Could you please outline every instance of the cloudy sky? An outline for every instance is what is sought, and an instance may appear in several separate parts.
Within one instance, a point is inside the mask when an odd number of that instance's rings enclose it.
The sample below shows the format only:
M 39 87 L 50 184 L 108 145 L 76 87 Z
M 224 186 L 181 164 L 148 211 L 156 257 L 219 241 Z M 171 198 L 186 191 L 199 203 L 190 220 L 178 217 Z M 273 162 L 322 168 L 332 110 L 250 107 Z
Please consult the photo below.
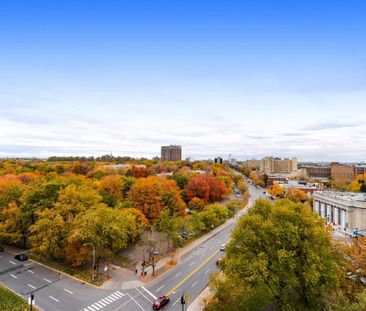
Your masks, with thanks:
M 268 155 L 284 157 L 296 156 L 301 160 L 366 161 L 366 4 L 362 1 L 270 1 L 206 1 L 202 0 L 168 1 L 95 1 L 67 1 L 1 0 L 0 5 L 0 156 L 5 156 L 96 155 L 107 154 L 152 157 L 159 154 L 161 145 L 182 144 L 184 157 L 190 156 L 196 159 L 231 155 L 237 159 L 256 158 Z

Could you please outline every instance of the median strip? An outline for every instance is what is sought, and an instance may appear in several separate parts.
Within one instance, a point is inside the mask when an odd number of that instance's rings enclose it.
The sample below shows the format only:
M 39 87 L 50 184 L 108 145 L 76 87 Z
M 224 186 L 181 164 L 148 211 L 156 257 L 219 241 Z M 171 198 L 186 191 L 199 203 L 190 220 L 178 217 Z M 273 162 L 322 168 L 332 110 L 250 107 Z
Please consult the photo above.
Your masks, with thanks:
M 219 250 L 218 250 L 215 252 L 209 257 L 201 264 L 194 270 L 181 281 L 173 288 L 168 292 L 167 291 L 166 296 L 169 296 L 178 288 L 187 280 L 195 273 L 200 269 L 215 256 L 221 251 Z

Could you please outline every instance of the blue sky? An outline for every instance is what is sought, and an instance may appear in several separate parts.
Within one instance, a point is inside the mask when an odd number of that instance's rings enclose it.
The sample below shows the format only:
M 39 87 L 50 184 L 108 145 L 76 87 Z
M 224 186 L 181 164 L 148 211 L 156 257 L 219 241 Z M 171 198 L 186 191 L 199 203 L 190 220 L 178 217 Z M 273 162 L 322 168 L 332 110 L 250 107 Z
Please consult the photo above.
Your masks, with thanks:
M 183 145 L 183 155 L 198 159 L 230 154 L 239 159 L 267 156 L 296 156 L 301 160 L 322 160 L 359 161 L 366 159 L 366 4 L 362 1 L 152 1 L 64 1 L 1 0 L 0 5 L 0 156 L 98 155 L 108 153 L 123 155 L 152 157 L 159 154 L 161 144 L 179 144 Z

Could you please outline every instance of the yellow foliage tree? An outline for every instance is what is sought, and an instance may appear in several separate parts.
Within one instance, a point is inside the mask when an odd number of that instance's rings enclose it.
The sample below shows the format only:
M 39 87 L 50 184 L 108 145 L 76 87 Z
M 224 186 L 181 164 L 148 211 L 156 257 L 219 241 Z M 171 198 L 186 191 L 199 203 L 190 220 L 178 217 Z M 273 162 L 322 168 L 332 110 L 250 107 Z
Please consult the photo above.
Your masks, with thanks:
M 276 183 L 272 186 L 272 187 L 269 192 L 270 192 L 270 194 L 276 197 L 278 197 L 284 194 L 285 190 L 282 186 Z

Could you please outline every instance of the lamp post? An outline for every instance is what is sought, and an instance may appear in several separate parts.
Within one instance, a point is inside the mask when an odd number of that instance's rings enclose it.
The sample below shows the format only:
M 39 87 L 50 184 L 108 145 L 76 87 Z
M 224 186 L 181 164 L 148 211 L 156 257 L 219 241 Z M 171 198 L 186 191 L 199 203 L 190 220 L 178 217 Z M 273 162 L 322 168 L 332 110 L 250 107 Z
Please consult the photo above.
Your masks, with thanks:
M 92 273 L 92 283 L 94 279 L 95 262 L 95 249 L 94 244 L 90 242 L 91 243 L 84 243 L 83 246 L 91 245 L 93 249 L 93 253 L 92 251 L 93 256 L 93 260 Z

